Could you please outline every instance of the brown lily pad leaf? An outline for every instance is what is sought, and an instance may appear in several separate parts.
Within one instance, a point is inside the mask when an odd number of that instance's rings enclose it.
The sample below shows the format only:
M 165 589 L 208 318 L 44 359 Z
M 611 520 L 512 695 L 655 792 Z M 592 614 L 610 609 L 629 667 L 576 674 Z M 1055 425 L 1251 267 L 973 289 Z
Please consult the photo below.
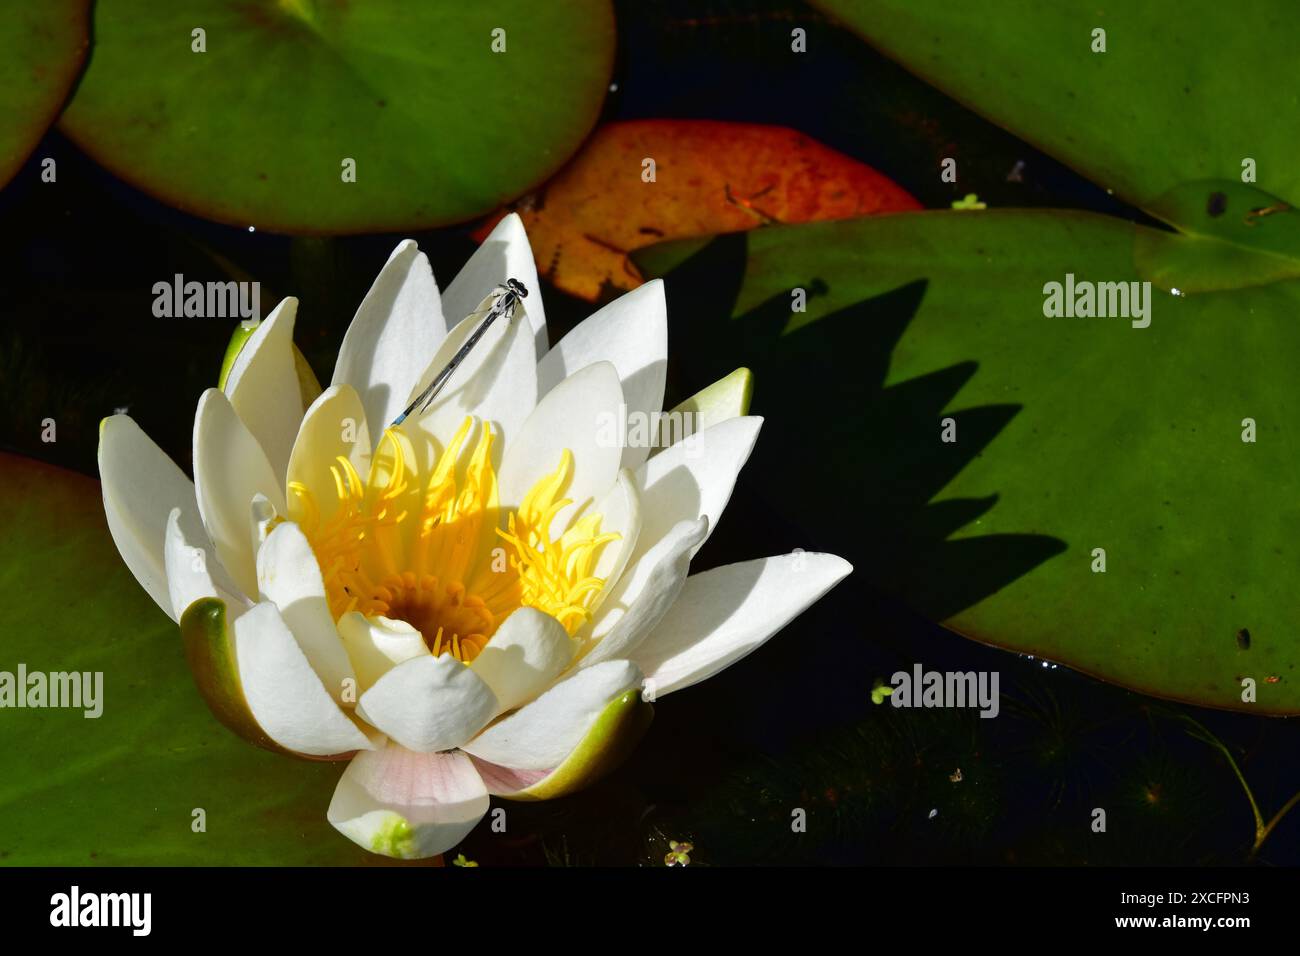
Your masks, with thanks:
M 789 128 L 715 121 L 641 120 L 604 124 L 571 162 L 541 189 L 517 203 L 542 275 L 564 291 L 591 301 L 637 287 L 644 279 L 628 257 L 630 251 L 666 240 L 748 230 L 762 225 L 840 219 L 920 209 L 920 204 L 906 191 L 870 167 Z M 497 214 L 474 235 L 481 241 L 505 212 Z

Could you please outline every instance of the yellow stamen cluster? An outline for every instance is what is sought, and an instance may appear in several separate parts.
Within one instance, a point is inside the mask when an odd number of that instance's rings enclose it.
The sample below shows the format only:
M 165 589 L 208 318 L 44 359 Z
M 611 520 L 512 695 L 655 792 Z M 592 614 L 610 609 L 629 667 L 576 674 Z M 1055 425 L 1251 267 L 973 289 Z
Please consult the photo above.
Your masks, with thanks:
M 562 488 L 568 485 L 573 465 L 572 455 L 566 448 L 556 471 L 538 481 L 524 498 L 518 510 L 509 516 L 507 530 L 497 532 L 514 549 L 509 561 L 519 576 L 522 604 L 540 609 L 556 618 L 572 636 L 590 615 L 589 604 L 605 583 L 593 574 L 600 553 L 604 545 L 619 538 L 617 533 L 599 534 L 602 515 L 592 514 L 579 519 L 557 542 L 551 542 L 549 530 L 557 515 L 573 502 L 558 497 Z
M 573 456 L 566 450 L 557 469 L 537 482 L 515 511 L 503 515 L 497 499 L 496 476 L 491 461 L 492 433 L 485 425 L 462 473 L 457 466 L 474 420 L 467 418 L 421 484 L 416 450 L 402 428 L 387 428 L 365 481 L 347 458 L 340 456 L 330 468 L 336 499 L 321 503 L 302 482 L 290 482 L 290 517 L 303 528 L 320 565 L 330 609 L 336 620 L 348 611 L 403 620 L 419 630 L 433 654 L 447 653 L 468 664 L 491 639 L 501 621 L 520 606 L 531 606 L 555 617 L 572 636 L 588 617 L 605 581 L 593 574 L 604 546 L 620 537 L 617 533 L 600 534 L 601 516 L 593 513 L 578 520 L 555 541 L 550 530 L 557 515 L 572 502 L 559 497 L 572 476 Z

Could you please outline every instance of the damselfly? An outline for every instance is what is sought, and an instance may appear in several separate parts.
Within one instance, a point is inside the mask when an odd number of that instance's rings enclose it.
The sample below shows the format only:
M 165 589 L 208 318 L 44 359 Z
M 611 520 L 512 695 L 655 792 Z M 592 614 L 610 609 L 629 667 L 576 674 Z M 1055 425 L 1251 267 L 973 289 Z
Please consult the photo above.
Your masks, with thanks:
M 428 408 L 459 366 L 494 322 L 504 315 L 508 321 L 513 320 L 522 299 L 528 296 L 527 288 L 518 279 L 508 278 L 505 284 L 494 289 L 495 299 L 485 313 L 484 319 L 474 330 L 466 341 L 434 379 L 394 421 L 393 426 L 401 425 L 413 412 L 423 412 Z

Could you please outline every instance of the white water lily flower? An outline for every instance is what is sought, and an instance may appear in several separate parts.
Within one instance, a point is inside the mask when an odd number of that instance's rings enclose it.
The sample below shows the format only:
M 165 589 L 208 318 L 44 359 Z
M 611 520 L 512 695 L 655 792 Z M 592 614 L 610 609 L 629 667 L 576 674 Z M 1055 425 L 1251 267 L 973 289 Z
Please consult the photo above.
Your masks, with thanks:
M 193 436 L 194 483 L 124 414 L 103 421 L 99 454 L 106 517 L 122 557 L 151 597 L 179 624 L 196 681 L 217 718 L 241 735 L 271 749 L 319 759 L 350 759 L 327 812 L 330 823 L 365 849 L 400 858 L 432 857 L 457 844 L 488 810 L 489 795 L 542 800 L 577 790 L 623 757 L 649 722 L 651 698 L 701 682 L 754 650 L 851 571 L 839 556 L 798 552 L 687 575 L 691 560 L 715 526 L 758 435 L 761 419 L 746 415 L 750 377 L 741 369 L 681 406 L 702 430 L 664 449 L 610 440 L 612 421 L 658 420 L 668 351 L 662 283 L 651 282 L 603 307 L 549 350 L 533 258 L 517 215 L 504 219 L 452 283 L 440 293 L 425 257 L 410 240 L 397 247 L 361 304 L 341 346 L 331 385 L 322 391 L 292 345 L 296 300 L 286 299 L 247 338 L 222 377 L 199 401 Z M 469 316 L 506 277 L 520 278 L 532 293 L 514 321 L 496 321 L 426 413 L 387 427 L 465 341 L 478 319 L 445 325 L 444 316 Z

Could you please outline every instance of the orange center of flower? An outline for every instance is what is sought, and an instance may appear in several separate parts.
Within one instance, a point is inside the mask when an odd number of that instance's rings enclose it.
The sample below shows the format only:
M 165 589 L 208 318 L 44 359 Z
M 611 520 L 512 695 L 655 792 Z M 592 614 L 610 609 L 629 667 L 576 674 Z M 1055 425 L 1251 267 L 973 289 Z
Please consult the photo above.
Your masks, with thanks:
M 540 479 L 513 511 L 500 508 L 491 457 L 492 433 L 483 425 L 473 451 L 461 455 L 474 421 L 467 418 L 451 442 L 422 474 L 416 448 L 402 428 L 387 428 L 364 482 L 348 458 L 339 456 L 330 467 L 335 496 L 321 502 L 302 482 L 290 482 L 290 518 L 302 526 L 320 565 L 330 609 L 336 620 L 348 611 L 403 620 L 419 631 L 433 654 L 449 653 L 462 662 L 471 662 L 487 645 L 501 622 L 519 607 L 534 607 L 556 618 L 572 636 L 588 618 L 605 581 L 594 573 L 604 546 L 620 537 L 617 533 L 600 533 L 601 514 L 586 514 L 555 539 L 550 530 L 555 517 L 572 502 L 559 496 L 572 476 L 572 455 L 566 449 L 556 470 Z

